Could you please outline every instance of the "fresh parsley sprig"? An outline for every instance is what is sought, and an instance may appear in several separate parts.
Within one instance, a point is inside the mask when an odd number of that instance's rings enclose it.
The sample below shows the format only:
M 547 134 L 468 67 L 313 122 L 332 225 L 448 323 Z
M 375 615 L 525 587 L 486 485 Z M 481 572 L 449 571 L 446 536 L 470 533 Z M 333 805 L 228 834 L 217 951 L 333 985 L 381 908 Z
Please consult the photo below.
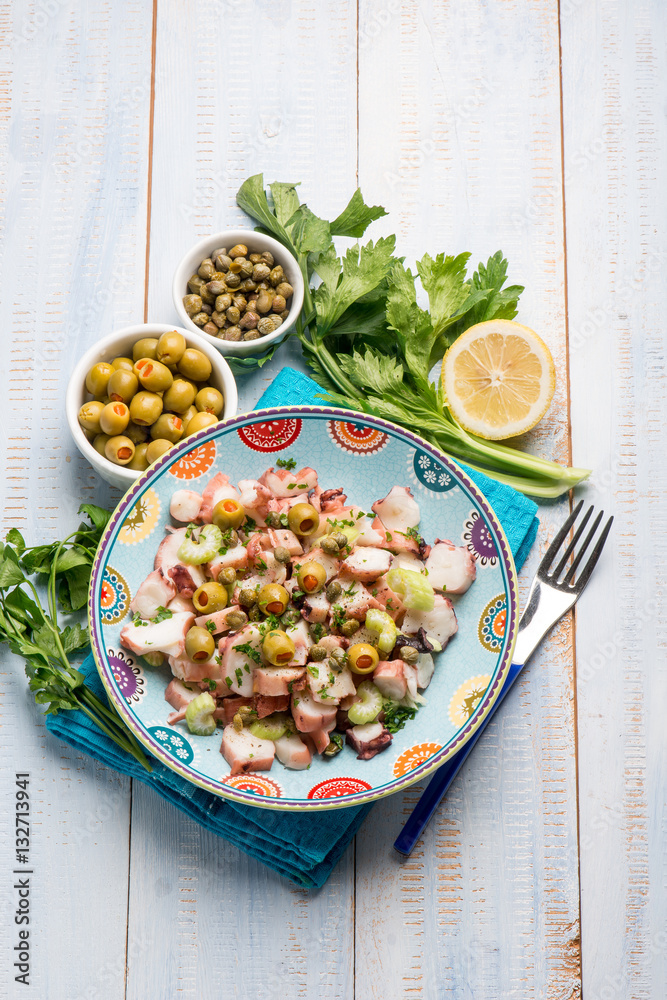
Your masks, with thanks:
M 21 533 L 15 527 L 8 532 L 5 543 L 0 543 L 0 641 L 25 661 L 29 685 L 38 704 L 46 705 L 46 714 L 55 714 L 60 710 L 80 710 L 120 747 L 130 754 L 148 770 L 152 769 L 136 739 L 115 711 L 103 703 L 85 683 L 83 674 L 71 665 L 68 656 L 86 649 L 89 644 L 88 629 L 77 621 L 61 627 L 57 611 L 72 615 L 85 606 L 95 552 L 111 513 L 95 505 L 83 504 L 78 511 L 89 519 L 62 541 L 28 547 Z M 46 589 L 46 609 L 39 595 Z

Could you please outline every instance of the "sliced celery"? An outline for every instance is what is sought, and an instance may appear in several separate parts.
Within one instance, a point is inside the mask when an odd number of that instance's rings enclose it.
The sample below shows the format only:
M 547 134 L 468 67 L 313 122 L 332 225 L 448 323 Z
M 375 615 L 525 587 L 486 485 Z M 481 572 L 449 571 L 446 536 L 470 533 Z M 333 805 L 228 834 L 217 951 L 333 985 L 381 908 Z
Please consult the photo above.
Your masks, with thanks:
M 362 681 L 357 690 L 357 696 L 362 700 L 354 702 L 348 710 L 349 721 L 356 725 L 362 725 L 375 721 L 383 706 L 383 699 L 379 690 L 371 680 Z
M 394 647 L 398 634 L 398 630 L 394 621 L 388 613 L 379 609 L 371 609 L 366 613 L 365 623 L 368 628 L 373 631 L 379 633 L 379 638 L 377 642 L 378 650 L 384 653 L 389 653 Z
M 434 607 L 434 590 L 424 577 L 419 573 L 409 570 L 395 568 L 389 571 L 386 578 L 390 588 L 400 596 L 406 608 L 418 611 L 431 611 Z
M 212 714 L 216 708 L 216 703 L 209 692 L 203 692 L 191 701 L 186 708 L 185 719 L 189 730 L 193 735 L 210 736 L 216 731 L 216 721 Z
M 189 536 L 185 537 L 178 549 L 178 557 L 185 563 L 191 565 L 200 565 L 213 560 L 222 545 L 222 532 L 215 524 L 206 524 L 200 528 L 195 526 L 190 526 L 191 530 Z

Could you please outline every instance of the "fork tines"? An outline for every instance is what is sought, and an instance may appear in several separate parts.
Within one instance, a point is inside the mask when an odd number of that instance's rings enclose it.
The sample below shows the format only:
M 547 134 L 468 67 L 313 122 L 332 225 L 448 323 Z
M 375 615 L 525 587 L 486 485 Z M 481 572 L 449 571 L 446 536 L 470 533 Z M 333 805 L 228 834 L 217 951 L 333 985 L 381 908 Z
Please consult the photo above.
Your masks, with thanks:
M 557 533 L 544 556 L 538 570 L 538 575 L 544 581 L 563 590 L 580 592 L 585 586 L 602 551 L 613 521 L 613 516 L 608 519 L 594 547 L 576 580 L 574 576 L 581 562 L 596 534 L 604 515 L 604 511 L 599 512 L 579 548 L 577 546 L 590 519 L 594 512 L 594 507 L 590 506 L 579 522 L 570 541 L 553 571 L 549 572 L 550 567 L 568 534 L 575 525 L 583 506 L 583 500 L 580 500 Z M 560 578 L 572 557 L 572 561 L 563 579 Z

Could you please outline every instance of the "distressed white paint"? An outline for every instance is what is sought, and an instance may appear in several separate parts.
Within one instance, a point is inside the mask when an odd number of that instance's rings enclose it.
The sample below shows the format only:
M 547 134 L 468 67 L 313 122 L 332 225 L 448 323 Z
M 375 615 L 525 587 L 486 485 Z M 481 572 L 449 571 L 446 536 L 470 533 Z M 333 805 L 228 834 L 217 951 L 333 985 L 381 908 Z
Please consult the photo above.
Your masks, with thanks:
M 664 429 L 667 419 L 665 371 L 665 211 L 664 180 L 667 158 L 664 96 L 666 31 L 664 6 L 657 1 L 575 6 L 562 20 L 568 267 L 569 281 L 573 446 L 597 467 L 587 496 L 616 516 L 613 543 L 604 572 L 593 579 L 577 614 L 577 665 L 581 889 L 584 998 L 594 1000 L 664 996 L 667 977 L 665 818 L 667 759 L 663 718 L 667 704 L 667 661 L 665 655 L 665 497 Z
M 112 498 L 72 449 L 63 426 L 63 383 L 78 353 L 98 335 L 142 317 L 175 322 L 170 286 L 174 264 L 192 240 L 242 220 L 233 198 L 242 178 L 263 168 L 267 179 L 301 180 L 303 197 L 323 216 L 336 214 L 359 180 L 367 200 L 384 204 L 393 214 L 373 231 L 397 231 L 402 254 L 472 249 L 474 263 L 501 246 L 511 261 L 511 280 L 527 284 L 520 317 L 544 335 L 556 357 L 560 387 L 549 417 L 527 443 L 541 454 L 568 459 L 565 262 L 562 191 L 564 163 L 568 249 L 574 459 L 603 470 L 587 493 L 617 512 L 616 544 L 580 606 L 577 621 L 579 719 L 575 734 L 571 626 L 563 625 L 532 663 L 408 862 L 396 859 L 390 845 L 419 790 L 379 804 L 325 888 L 316 894 L 297 889 L 185 819 L 142 786 L 131 788 L 46 735 L 25 687 L 20 663 L 4 654 L 0 674 L 3 710 L 2 903 L 12 902 L 7 809 L 14 770 L 32 770 L 35 874 L 33 996 L 133 998 L 152 996 L 372 998 L 455 997 L 576 998 L 583 982 L 585 1000 L 657 998 L 667 978 L 664 918 L 664 755 L 659 708 L 666 700 L 659 597 L 664 575 L 660 431 L 664 422 L 661 178 L 664 174 L 664 13 L 658 1 L 561 5 L 565 147 L 560 149 L 559 9 L 555 2 L 365 1 L 350 3 L 212 1 L 158 4 L 148 290 L 144 288 L 153 9 L 147 0 L 74 6 L 63 4 L 44 21 L 38 5 L 0 5 L 0 30 L 20 39 L 6 50 L 0 98 L 0 204 L 3 239 L 2 380 L 13 407 L 2 419 L 3 523 L 21 525 L 32 538 L 52 537 L 70 524 L 80 498 Z M 250 408 L 282 364 L 304 365 L 290 345 L 269 366 L 240 381 L 241 409 Z M 563 502 L 542 508 L 541 549 L 565 510 Z M 12 981 L 7 942 L 0 965 L 0 993 L 28 995 Z M 581 840 L 578 859 L 575 736 L 578 740 Z M 578 940 L 578 860 L 581 866 L 583 951 Z

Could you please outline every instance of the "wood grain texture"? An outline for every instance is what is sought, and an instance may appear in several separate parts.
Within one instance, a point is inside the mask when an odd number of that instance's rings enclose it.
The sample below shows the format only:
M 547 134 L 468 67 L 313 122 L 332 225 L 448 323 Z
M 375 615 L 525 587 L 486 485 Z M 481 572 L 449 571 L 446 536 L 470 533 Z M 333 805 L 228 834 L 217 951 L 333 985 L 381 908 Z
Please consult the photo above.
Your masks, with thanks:
M 567 391 L 557 3 L 492 3 L 484 6 L 444 3 L 364 4 L 360 26 L 360 183 L 368 201 L 385 205 L 392 213 L 376 227 L 399 232 L 399 246 L 410 262 L 424 251 L 456 253 L 471 248 L 473 263 L 502 247 L 511 263 L 510 279 L 527 285 L 519 316 L 548 340 L 559 374 L 557 393 L 547 420 L 524 443 L 543 456 L 568 459 Z M 578 997 L 580 981 L 571 627 L 566 621 L 546 643 L 488 731 L 410 861 L 401 862 L 391 856 L 391 844 L 417 796 L 415 791 L 379 806 L 357 837 L 357 998 L 455 997 Z M 563 502 L 542 508 L 542 547 L 567 508 Z M 528 580 L 539 556 L 536 550 L 521 577 Z M 390 929 L 383 929 L 385 913 L 393 914 Z
M 612 543 L 601 572 L 594 577 L 577 614 L 577 671 L 581 848 L 580 852 L 584 997 L 594 1000 L 664 996 L 667 979 L 667 931 L 664 902 L 667 879 L 665 840 L 667 757 L 664 735 L 664 708 L 667 703 L 667 675 L 664 638 L 665 508 L 664 428 L 667 417 L 664 362 L 665 169 L 667 165 L 667 134 L 664 105 L 666 21 L 664 5 L 652 1 L 578 6 L 562 16 L 565 147 L 569 171 L 566 185 L 572 373 L 573 444 L 596 466 L 588 498 L 616 515 Z
M 251 223 L 235 204 L 236 191 L 246 176 L 264 170 L 265 180 L 302 180 L 302 195 L 317 212 L 335 217 L 356 187 L 356 10 L 353 4 L 303 2 L 262 6 L 261 16 L 250 23 L 237 3 L 158 4 L 148 319 L 167 322 L 176 318 L 171 296 L 172 271 L 187 248 L 206 234 Z M 220 995 L 276 999 L 286 996 L 335 1000 L 354 996 L 353 859 L 350 851 L 324 889 L 315 894 L 298 889 L 162 804 L 147 788 L 135 786 L 133 793 L 131 890 L 128 941 L 147 944 L 128 974 L 127 1000 L 176 991 L 184 998 L 209 998 Z M 251 408 L 281 366 L 298 361 L 300 353 L 285 347 L 271 367 L 239 380 L 240 411 Z M 256 52 L 270 53 L 271 73 L 251 71 Z M 322 93 L 336 94 L 323 108 Z
M 1 207 L 3 296 L 0 306 L 0 367 L 4 402 L 0 446 L 3 529 L 17 524 L 32 544 L 66 535 L 76 524 L 77 508 L 84 499 L 110 500 L 70 441 L 65 422 L 64 395 L 69 371 L 82 351 L 100 335 L 134 320 L 143 307 L 143 268 L 146 209 L 145 141 L 149 92 L 142 90 L 150 26 L 150 6 L 134 0 L 113 4 L 92 2 L 83 9 L 58 3 L 2 5 Z M 21 660 L 3 653 L 0 671 L 3 755 L 2 794 L 2 903 L 10 933 L 4 935 L 0 982 L 1 996 L 100 997 L 118 1000 L 124 995 L 128 859 L 129 783 L 47 735 L 27 685 Z M 15 908 L 13 806 L 15 771 L 31 772 L 32 836 L 31 989 L 14 981 Z

